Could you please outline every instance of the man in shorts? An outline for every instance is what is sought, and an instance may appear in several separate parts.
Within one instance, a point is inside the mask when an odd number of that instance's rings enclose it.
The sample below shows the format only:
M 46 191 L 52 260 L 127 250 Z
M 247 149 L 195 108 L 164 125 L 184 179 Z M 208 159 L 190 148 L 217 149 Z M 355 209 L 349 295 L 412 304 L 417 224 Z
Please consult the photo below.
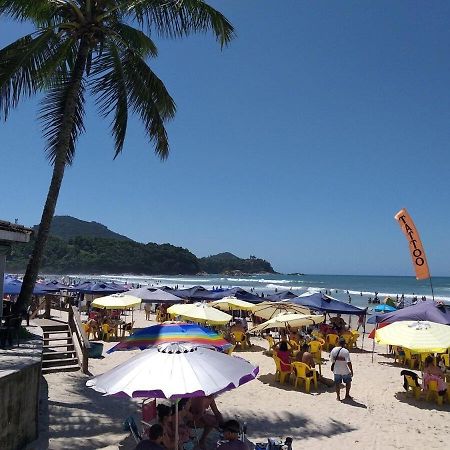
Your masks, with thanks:
M 346 343 L 344 338 L 340 336 L 338 343 L 339 346 L 333 348 L 330 354 L 330 361 L 332 364 L 332 368 L 336 390 L 337 400 L 340 401 L 340 395 L 341 383 L 345 383 L 346 391 L 345 399 L 351 400 L 350 391 L 353 374 L 353 370 L 349 352 L 345 347 Z

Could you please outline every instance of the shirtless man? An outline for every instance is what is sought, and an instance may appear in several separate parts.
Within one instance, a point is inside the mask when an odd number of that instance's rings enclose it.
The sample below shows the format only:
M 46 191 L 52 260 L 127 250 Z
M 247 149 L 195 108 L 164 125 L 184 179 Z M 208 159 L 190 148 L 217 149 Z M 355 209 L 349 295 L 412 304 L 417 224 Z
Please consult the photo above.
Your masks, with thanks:
M 223 423 L 223 417 L 216 405 L 214 395 L 197 397 L 191 399 L 190 411 L 192 415 L 192 421 L 196 428 L 204 428 L 203 433 L 199 441 L 199 447 L 203 449 L 205 448 L 206 439 L 211 430 Z M 208 413 L 208 409 L 211 409 L 212 413 Z

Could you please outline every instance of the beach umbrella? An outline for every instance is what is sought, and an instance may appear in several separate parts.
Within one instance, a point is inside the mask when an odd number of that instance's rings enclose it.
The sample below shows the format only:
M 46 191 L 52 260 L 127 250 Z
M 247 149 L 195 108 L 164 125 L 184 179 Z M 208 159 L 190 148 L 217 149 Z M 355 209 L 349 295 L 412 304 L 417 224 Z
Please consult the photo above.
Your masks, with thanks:
M 257 326 L 250 330 L 250 332 L 258 332 L 262 331 L 266 329 L 277 328 L 286 328 L 289 326 L 294 328 L 322 323 L 324 320 L 324 315 L 313 315 L 287 313 L 282 313 Z
M 381 312 L 383 313 L 388 312 L 392 312 L 397 310 L 396 308 L 388 304 L 379 304 L 374 308 L 372 309 L 376 312 Z
M 22 287 L 22 281 L 14 277 L 10 276 L 4 276 L 3 293 L 5 295 L 19 295 Z M 39 283 L 36 283 L 33 289 L 33 295 L 45 295 L 47 292 L 44 285 Z
M 141 299 L 130 295 L 117 293 L 103 297 L 98 298 L 93 301 L 91 305 L 92 307 L 106 309 L 128 309 L 140 305 Z
M 106 352 L 111 353 L 115 351 L 134 350 L 138 349 L 143 350 L 157 346 L 165 343 L 176 342 L 190 343 L 200 346 L 214 347 L 225 350 L 233 346 L 216 332 L 196 324 L 179 322 L 164 322 L 164 323 L 151 326 L 137 331 Z
M 400 321 L 388 325 L 383 328 L 377 330 L 375 334 L 375 341 L 380 344 L 395 345 L 404 347 L 418 353 L 423 353 L 427 352 L 434 353 L 445 353 L 450 346 L 450 328 L 449 326 L 426 321 Z
M 161 345 L 156 348 L 145 350 L 136 356 L 103 374 L 87 381 L 87 386 L 105 395 L 113 395 L 127 397 L 141 397 L 162 398 L 175 400 L 175 419 L 176 423 L 175 448 L 178 448 L 178 398 L 205 396 L 230 390 L 252 380 L 257 376 L 259 369 L 243 359 L 201 347 L 197 347 L 191 344 L 171 343 Z
M 247 310 L 245 311 L 252 310 L 254 304 L 244 301 L 232 296 L 228 297 L 225 297 L 222 299 L 214 301 L 208 304 L 208 305 L 219 309 L 223 311 L 232 310 Z
M 206 323 L 214 325 L 227 324 L 232 318 L 232 316 L 221 311 L 211 307 L 204 303 L 196 303 L 192 304 L 177 304 L 172 306 L 167 309 L 168 314 L 172 316 L 179 316 L 185 319 L 195 321 L 195 322 Z
M 141 288 L 129 290 L 126 294 L 134 296 L 141 299 L 145 303 L 170 303 L 181 302 L 182 300 L 181 298 L 171 293 L 157 288 L 141 287 Z
M 302 306 L 295 305 L 291 303 L 287 302 L 263 302 L 254 306 L 252 309 L 253 314 L 264 319 L 268 320 L 276 316 L 281 313 L 310 314 L 309 308 Z

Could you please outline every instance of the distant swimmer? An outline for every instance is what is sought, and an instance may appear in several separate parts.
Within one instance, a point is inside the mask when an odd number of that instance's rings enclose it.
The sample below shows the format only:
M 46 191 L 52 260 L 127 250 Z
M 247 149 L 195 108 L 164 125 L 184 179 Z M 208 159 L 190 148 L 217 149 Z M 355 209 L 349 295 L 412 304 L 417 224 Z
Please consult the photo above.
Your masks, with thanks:
M 363 295 L 361 291 L 360 294 L 361 297 Z

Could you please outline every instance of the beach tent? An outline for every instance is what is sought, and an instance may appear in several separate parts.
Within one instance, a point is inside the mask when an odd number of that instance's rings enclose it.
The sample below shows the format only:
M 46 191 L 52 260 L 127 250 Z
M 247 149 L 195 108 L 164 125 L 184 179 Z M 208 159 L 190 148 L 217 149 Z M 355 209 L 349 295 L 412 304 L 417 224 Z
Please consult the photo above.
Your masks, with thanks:
M 22 281 L 16 278 L 9 276 L 4 276 L 3 293 L 5 295 L 19 295 L 22 287 Z M 43 284 L 36 283 L 33 290 L 33 295 L 44 295 L 48 292 Z
M 450 325 L 450 307 L 430 300 L 424 302 L 420 302 L 414 305 L 392 312 L 379 315 L 373 316 L 368 320 L 368 323 L 391 323 L 399 321 L 427 321 L 446 325 Z
M 373 310 L 376 312 L 384 313 L 396 311 L 398 309 L 388 304 L 379 304 L 381 305 L 377 305 Z
M 297 297 L 297 295 L 290 291 L 282 291 L 284 292 L 280 292 L 269 295 L 265 297 L 265 300 L 276 301 L 284 300 L 293 298 Z
M 99 294 L 103 293 L 108 294 L 112 294 L 126 291 L 127 289 L 123 286 L 113 282 L 110 283 L 104 282 L 101 283 L 92 281 L 86 281 L 78 285 L 72 287 L 68 290 L 88 294 Z
M 184 289 L 174 289 L 168 288 L 165 286 L 160 288 L 182 299 L 195 300 L 204 300 L 203 295 L 210 292 L 205 288 L 201 286 L 194 286 L 190 288 Z
M 52 280 L 41 285 L 46 291 L 51 292 L 55 292 L 68 289 L 68 286 L 61 283 L 56 280 Z
M 127 295 L 131 295 L 141 299 L 145 303 L 178 303 L 183 300 L 170 292 L 159 289 L 146 287 L 142 287 L 137 289 L 133 289 L 126 292 Z
M 321 293 L 315 293 L 307 296 L 302 296 L 290 299 L 288 301 L 297 305 L 305 306 L 311 309 L 325 313 L 331 313 L 355 315 L 367 315 L 367 308 L 360 308 L 350 304 L 343 302 Z

